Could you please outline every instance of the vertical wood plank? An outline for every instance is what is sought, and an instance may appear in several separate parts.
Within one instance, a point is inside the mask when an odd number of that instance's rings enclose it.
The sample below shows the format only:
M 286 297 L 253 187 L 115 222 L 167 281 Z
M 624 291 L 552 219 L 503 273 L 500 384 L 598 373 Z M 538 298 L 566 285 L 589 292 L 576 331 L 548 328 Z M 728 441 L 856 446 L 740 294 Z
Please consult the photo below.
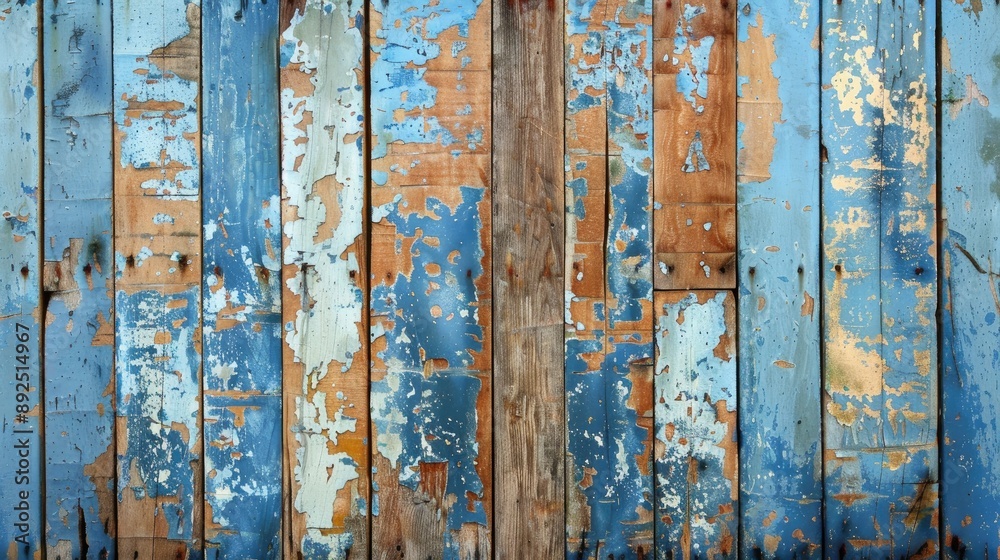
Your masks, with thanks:
M 34 1 L 2 0 L 0 4 L 0 33 L 8 50 L 0 64 L 0 170 L 0 244 L 4 248 L 0 252 L 0 361 L 8 372 L 3 383 L 1 456 L 0 463 L 4 476 L 0 489 L 5 505 L 0 511 L 0 542 L 5 543 L 7 559 L 30 559 L 42 553 L 42 502 L 43 494 L 41 440 L 39 351 L 42 338 L 40 301 L 41 273 L 39 212 L 41 149 L 39 28 L 41 4 Z
M 43 16 L 45 148 L 44 177 L 45 262 L 43 288 L 47 293 L 45 355 L 46 552 L 49 558 L 94 558 L 114 556 L 116 523 L 114 423 L 112 212 L 112 123 L 111 4 L 94 2 L 64 3 L 51 0 L 44 2 Z
M 737 15 L 738 147 L 739 344 L 740 387 L 739 400 L 740 446 L 741 553 L 747 557 L 780 558 L 818 558 L 822 556 L 822 474 L 819 286 L 820 272 L 819 238 L 820 196 L 819 102 L 818 1 L 796 4 L 755 0 L 744 4 Z
M 347 0 L 310 0 L 282 3 L 280 62 L 284 247 L 282 273 L 284 287 L 283 312 L 284 331 L 285 537 L 284 557 L 367 558 L 369 549 L 368 328 L 366 304 L 367 281 L 365 137 L 365 39 L 364 3 Z
M 654 173 L 655 195 L 655 285 L 659 289 L 735 288 L 736 215 L 735 160 L 736 156 L 735 129 L 736 112 L 735 33 L 737 2 L 698 0 L 687 2 L 655 1 L 654 26 L 654 143 L 656 156 Z
M 924 558 L 938 554 L 937 351 L 936 307 L 937 301 L 934 91 L 935 61 L 935 7 L 920 0 L 896 2 L 826 0 L 823 4 L 822 139 L 829 160 L 823 165 L 824 319 L 824 441 L 827 556 Z
M 478 1 L 443 3 L 427 0 L 392 0 L 371 3 L 372 210 L 372 377 L 371 396 L 374 482 L 372 540 L 373 558 L 478 558 L 491 556 L 492 492 L 491 286 L 490 261 L 491 214 L 489 164 L 491 146 L 490 67 L 491 6 Z
M 202 220 L 204 232 L 202 315 L 203 323 L 205 482 L 205 542 L 207 558 L 280 558 L 282 414 L 280 251 L 281 239 L 277 65 L 278 6 L 277 2 L 229 0 L 210 4 L 203 13 L 203 189 Z
M 571 0 L 566 6 L 566 150 L 566 315 L 567 467 L 567 556 L 586 558 L 620 557 L 643 558 L 653 550 L 652 462 L 652 172 L 652 2 L 626 0 L 599 4 Z
M 994 36 L 1000 26 L 1000 6 L 989 2 L 941 3 L 941 141 L 943 278 L 942 357 L 943 365 L 941 502 L 944 536 L 944 551 L 947 558 L 1000 558 L 1000 533 L 996 530 L 1000 512 L 1000 488 L 996 486 L 1000 440 L 997 426 L 1000 415 L 995 404 L 998 387 L 997 372 L 1000 367 L 1000 329 L 997 322 L 1000 308 L 1000 166 L 1000 46 Z
M 495 192 L 493 254 L 496 325 L 494 379 L 496 395 L 493 405 L 495 423 L 495 554 L 497 559 L 556 558 L 565 555 L 565 437 L 563 332 L 565 295 L 563 279 L 564 248 L 563 127 L 564 11 L 550 0 L 493 0 L 493 110 L 496 120 L 492 167 Z
M 114 0 L 113 9 L 115 191 L 114 196 L 116 384 L 117 393 L 116 428 L 118 463 L 118 539 L 120 557 L 171 558 L 201 558 L 203 529 L 200 288 L 201 278 L 200 133 L 199 123 L 200 33 L 199 3 L 176 0 L 153 4 Z
M 656 314 L 656 355 L 654 384 L 656 507 L 656 558 L 736 558 L 738 517 L 737 406 L 735 298 L 730 291 L 656 292 L 654 303 Z

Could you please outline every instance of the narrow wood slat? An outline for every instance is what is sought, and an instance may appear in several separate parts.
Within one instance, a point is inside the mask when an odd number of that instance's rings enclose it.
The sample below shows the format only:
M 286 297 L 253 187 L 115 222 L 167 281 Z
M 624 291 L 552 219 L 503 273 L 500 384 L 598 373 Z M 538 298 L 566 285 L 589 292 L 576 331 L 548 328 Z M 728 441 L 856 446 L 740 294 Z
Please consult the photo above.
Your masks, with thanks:
M 112 206 L 112 122 L 111 5 L 107 3 L 62 3 L 51 0 L 44 2 L 43 24 L 45 145 L 44 180 L 44 228 L 45 232 L 43 288 L 47 293 L 45 344 L 45 431 L 46 549 L 48 558 L 96 558 L 115 555 L 116 505 L 115 449 L 113 443 L 114 416 Z
M 654 384 L 656 508 L 656 558 L 737 558 L 738 496 L 736 338 L 736 308 L 734 295 L 729 291 L 656 292 L 654 302 L 656 314 L 656 355 Z
M 426 0 L 392 1 L 371 3 L 372 208 L 372 272 L 371 311 L 373 474 L 376 493 L 373 498 L 372 552 L 374 558 L 479 558 L 491 555 L 492 498 L 491 279 L 490 269 L 491 203 L 488 167 L 491 147 L 490 68 L 490 5 L 479 2 L 442 3 Z
M 586 558 L 623 557 L 642 558 L 652 554 L 653 527 L 652 480 L 652 168 L 652 3 L 624 1 L 594 4 L 572 0 L 566 5 L 567 82 L 566 119 L 566 280 L 567 502 L 567 556 Z
M 1000 534 L 997 530 L 1000 506 L 996 457 L 1000 456 L 1000 414 L 995 405 L 998 386 L 1000 335 L 1000 228 L 1000 77 L 1000 47 L 995 34 L 1000 25 L 1000 6 L 990 2 L 961 4 L 946 2 L 941 3 L 941 133 L 943 301 L 942 327 L 942 443 L 941 504 L 946 558 L 1000 558 Z
M 204 235 L 202 310 L 203 314 L 205 485 L 205 545 L 208 558 L 280 558 L 282 422 L 280 212 L 277 46 L 278 10 L 277 2 L 227 0 L 206 5 L 203 15 L 203 190 L 202 219 Z
M 41 282 L 40 229 L 39 216 L 41 135 L 40 104 L 41 71 L 38 37 L 41 3 L 1 0 L 0 5 L 0 34 L 7 49 L 0 67 L 0 243 L 0 361 L 7 372 L 3 382 L 2 422 L 0 466 L 5 474 L 0 485 L 4 506 L 0 511 L 0 542 L 5 543 L 7 559 L 30 559 L 41 554 L 43 526 L 42 509 L 43 495 L 40 402 L 40 353 L 42 339 L 40 298 Z
M 564 315 L 564 251 L 563 126 L 564 10 L 554 2 L 539 0 L 493 0 L 493 112 L 495 116 L 493 155 L 494 214 L 493 259 L 496 323 L 493 412 L 495 420 L 495 557 L 499 559 L 556 558 L 565 556 L 565 438 L 563 333 Z
M 924 558 L 938 554 L 937 334 L 937 280 L 935 218 L 935 16 L 933 4 L 917 0 L 895 2 L 826 0 L 822 5 L 822 140 L 829 161 L 823 166 L 824 346 L 823 363 L 826 556 Z
M 362 2 L 309 0 L 282 3 L 280 61 L 282 155 L 283 293 L 284 351 L 284 504 L 285 526 L 284 557 L 366 558 L 369 550 L 368 327 L 366 307 L 367 279 L 365 137 L 365 31 Z
M 737 3 L 694 0 L 690 2 L 655 1 L 653 63 L 654 82 L 655 210 L 654 275 L 657 289 L 735 288 L 736 216 L 735 160 L 736 156 L 735 125 L 736 116 L 735 33 Z
M 820 59 L 818 48 L 819 3 L 814 0 L 803 5 L 755 0 L 742 5 L 738 17 L 737 71 L 738 89 L 738 207 L 739 282 L 738 303 L 740 387 L 739 398 L 740 450 L 741 554 L 749 558 L 818 558 L 822 556 L 822 505 L 820 367 L 819 244 L 820 193 L 819 102 L 818 76 Z
M 154 4 L 115 0 L 113 4 L 114 124 L 115 189 L 114 196 L 116 388 L 116 432 L 118 463 L 118 555 L 123 558 L 202 558 L 203 530 L 201 366 L 201 243 L 199 87 L 200 71 L 200 4 L 177 0 Z

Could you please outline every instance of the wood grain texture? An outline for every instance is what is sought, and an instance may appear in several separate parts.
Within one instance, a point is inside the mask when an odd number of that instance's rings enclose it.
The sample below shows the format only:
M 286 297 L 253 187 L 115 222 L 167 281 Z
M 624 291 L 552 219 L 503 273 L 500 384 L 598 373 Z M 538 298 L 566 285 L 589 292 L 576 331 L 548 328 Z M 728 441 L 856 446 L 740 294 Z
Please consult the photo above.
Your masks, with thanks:
M 820 382 L 820 240 L 819 55 L 817 40 L 820 4 L 815 1 L 801 5 L 755 0 L 744 4 L 738 14 L 737 46 L 738 106 L 737 136 L 739 284 L 738 303 L 740 387 L 739 400 L 740 449 L 741 555 L 760 558 L 820 558 L 822 554 L 822 460 Z
M 198 3 L 170 0 L 155 5 L 117 0 L 113 2 L 114 122 L 114 188 L 116 411 L 118 498 L 118 555 L 123 558 L 201 558 L 203 550 L 201 342 L 201 210 L 199 94 L 200 62 L 200 9 Z
M 44 197 L 44 227 L 45 231 L 43 288 L 47 293 L 45 351 L 46 552 L 49 558 L 98 558 L 114 556 L 116 523 L 114 423 L 112 204 L 112 115 L 111 4 L 93 2 L 65 3 L 49 0 L 43 5 L 44 104 L 45 126 Z
M 492 503 L 492 343 L 490 251 L 491 225 L 491 182 L 488 169 L 491 148 L 490 65 L 490 4 L 477 1 L 442 3 L 429 0 L 376 1 L 370 6 L 372 173 L 371 403 L 373 442 L 373 499 L 372 554 L 374 558 L 483 558 L 491 556 Z
M 733 293 L 726 291 L 671 291 L 655 293 L 656 329 L 656 355 L 654 384 L 656 509 L 656 558 L 737 558 L 738 496 L 736 338 L 736 305 Z
M 690 2 L 658 1 L 654 3 L 653 49 L 655 185 L 654 272 L 656 289 L 736 288 L 736 214 L 735 158 L 736 102 L 736 50 L 735 31 L 737 2 L 696 0 Z
M 205 482 L 205 555 L 211 559 L 281 558 L 280 540 L 282 496 L 282 388 L 279 142 L 277 38 L 278 2 L 229 0 L 208 4 L 203 12 L 202 56 L 203 142 L 203 323 Z
M 937 342 L 937 250 L 935 220 L 935 15 L 933 5 L 918 0 L 895 2 L 825 0 L 822 6 L 822 141 L 829 159 L 823 167 L 824 442 L 827 556 L 922 558 L 936 556 L 938 547 Z
M 996 530 L 1000 512 L 1000 489 L 996 484 L 1000 451 L 999 412 L 996 405 L 1000 340 L 1000 229 L 1000 88 L 1000 46 L 994 36 L 1000 25 L 1000 6 L 990 2 L 941 3 L 941 133 L 943 301 L 942 330 L 942 441 L 941 506 L 946 558 L 1000 558 L 1000 533 Z
M 558 558 L 566 554 L 564 501 L 565 483 L 564 459 L 566 451 L 563 361 L 564 288 L 562 267 L 564 263 L 563 112 L 564 103 L 563 68 L 564 11 L 553 2 L 495 0 L 493 6 L 493 111 L 495 118 L 492 168 L 494 192 L 493 289 L 496 317 L 493 409 L 495 421 L 495 557 L 499 559 Z
M 652 480 L 652 158 L 652 28 L 652 3 L 643 1 L 595 3 L 572 0 L 566 5 L 566 210 L 566 404 L 567 426 L 567 558 L 644 558 L 652 554 L 653 527 Z
M 283 270 L 284 374 L 284 504 L 285 524 L 284 557 L 367 558 L 369 550 L 369 447 L 367 279 L 365 137 L 365 27 L 362 2 L 311 0 L 282 3 L 280 61 L 282 153 Z
M 0 30 L 7 52 L 0 64 L 0 242 L 0 360 L 5 370 L 3 390 L 0 466 L 4 474 L 0 487 L 4 505 L 0 510 L 0 542 L 4 543 L 7 558 L 11 560 L 36 558 L 42 554 L 43 515 L 42 440 L 40 355 L 42 337 L 40 217 L 41 117 L 41 74 L 38 31 L 42 5 L 35 1 L 1 0 L 0 5 Z

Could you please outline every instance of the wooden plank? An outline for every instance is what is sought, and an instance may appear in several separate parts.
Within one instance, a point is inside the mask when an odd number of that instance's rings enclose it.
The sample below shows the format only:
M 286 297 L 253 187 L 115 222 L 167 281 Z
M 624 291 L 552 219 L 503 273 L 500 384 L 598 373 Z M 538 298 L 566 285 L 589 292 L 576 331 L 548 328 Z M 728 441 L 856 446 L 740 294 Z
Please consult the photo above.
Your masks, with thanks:
M 651 3 L 622 1 L 598 5 L 574 0 L 566 6 L 567 69 L 566 134 L 566 319 L 567 511 L 567 555 L 580 558 L 643 557 L 652 553 L 653 528 L 652 479 L 652 170 Z
M 491 340 L 491 284 L 490 263 L 491 209 L 488 166 L 491 144 L 490 71 L 490 6 L 477 2 L 442 4 L 429 0 L 374 2 L 371 6 L 372 208 L 372 272 L 371 311 L 373 474 L 372 552 L 374 558 L 475 558 L 491 556 L 492 481 Z
M 40 79 L 38 31 L 42 5 L 36 2 L 1 0 L 0 5 L 0 33 L 7 48 L 0 70 L 0 172 L 0 244 L 4 248 L 0 253 L 0 360 L 8 372 L 4 379 L 0 444 L 4 450 L 0 464 L 4 474 L 0 490 L 5 505 L 0 511 L 0 541 L 5 543 L 8 559 L 28 559 L 42 554 L 43 497 L 40 402 L 40 343 L 43 338 L 40 307 L 41 271 L 39 208 L 41 154 Z
M 826 0 L 823 4 L 822 141 L 829 158 L 823 169 L 824 339 L 823 370 L 824 398 L 824 442 L 827 556 L 924 558 L 938 554 L 937 335 L 935 316 L 937 301 L 934 91 L 935 59 L 935 9 L 920 0 L 896 2 Z
M 199 85 L 200 71 L 200 9 L 198 3 L 170 0 L 158 5 L 115 0 L 113 6 L 114 120 L 115 190 L 114 195 L 116 387 L 116 433 L 118 461 L 118 557 L 201 558 L 203 529 L 200 288 L 201 254 Z
M 367 269 L 365 96 L 365 33 L 362 2 L 309 0 L 282 4 L 280 62 L 284 246 L 282 264 L 284 337 L 285 530 L 284 557 L 367 558 L 369 553 L 369 445 Z
M 941 504 L 946 558 L 1000 558 L 1000 533 L 996 530 L 1000 513 L 1000 491 L 996 484 L 998 466 L 995 459 L 1000 455 L 999 413 L 994 405 L 998 387 L 1000 332 L 997 323 L 1000 308 L 1000 234 L 996 226 L 1000 217 L 1000 99 L 1000 46 L 994 36 L 1000 24 L 1000 5 L 975 2 L 963 4 L 946 2 L 941 4 L 941 162 L 943 298 L 942 335 L 942 443 Z
M 819 285 L 820 279 L 819 229 L 820 197 L 819 98 L 817 81 L 820 59 L 818 48 L 819 3 L 796 4 L 754 0 L 743 5 L 738 15 L 737 55 L 738 105 L 738 206 L 739 290 L 738 294 L 740 391 L 739 396 L 740 453 L 741 555 L 760 558 L 818 558 L 822 556 L 822 473 Z
M 657 325 L 654 387 L 655 445 L 655 478 L 656 558 L 737 558 L 738 496 L 736 338 L 735 296 L 729 291 L 656 292 L 654 301 Z
M 710 2 L 706 0 L 687 2 L 655 1 L 653 66 L 654 84 L 655 213 L 655 284 L 657 289 L 736 288 L 735 162 L 736 99 L 735 52 L 736 2 Z
M 208 558 L 279 558 L 282 497 L 282 420 L 280 214 L 277 39 L 279 9 L 276 2 L 229 0 L 210 4 L 203 14 L 203 205 L 203 312 L 205 487 L 205 545 Z
M 116 504 L 115 451 L 113 444 L 114 414 L 112 215 L 112 121 L 111 6 L 107 3 L 64 3 L 44 2 L 43 16 L 45 148 L 44 175 L 44 259 L 43 288 L 47 293 L 45 355 L 46 552 L 49 558 L 95 558 L 115 555 Z
M 495 192 L 493 249 L 494 291 L 496 317 L 494 379 L 495 514 L 496 518 L 495 557 L 499 559 L 556 558 L 565 556 L 565 438 L 563 331 L 565 290 L 563 281 L 564 245 L 563 132 L 564 11 L 554 3 L 541 0 L 493 0 L 493 113 L 497 115 L 492 165 Z

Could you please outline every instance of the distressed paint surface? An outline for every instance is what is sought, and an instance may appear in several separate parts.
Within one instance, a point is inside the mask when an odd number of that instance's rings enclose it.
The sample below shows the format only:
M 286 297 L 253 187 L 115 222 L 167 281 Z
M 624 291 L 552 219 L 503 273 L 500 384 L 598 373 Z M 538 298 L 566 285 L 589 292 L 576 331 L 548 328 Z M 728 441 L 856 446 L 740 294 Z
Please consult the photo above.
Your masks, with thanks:
M 3 447 L 0 462 L 4 475 L 0 490 L 5 505 L 0 511 L 0 542 L 5 543 L 7 559 L 30 559 L 42 553 L 42 508 L 43 490 L 39 400 L 41 379 L 39 370 L 41 342 L 39 205 L 40 185 L 40 78 L 38 32 L 41 4 L 34 1 L 2 0 L 0 4 L 0 33 L 9 49 L 0 66 L 0 170 L 0 248 L 0 340 L 0 360 L 5 368 L 0 443 Z
M 279 558 L 282 497 L 282 400 L 280 255 L 281 241 L 277 67 L 278 2 L 229 0 L 208 5 L 203 13 L 203 229 L 203 323 L 205 482 L 205 546 L 208 559 Z
M 652 552 L 653 529 L 652 478 L 652 231 L 652 83 L 651 78 L 652 4 L 643 0 L 599 3 L 571 0 L 566 6 L 566 168 L 566 291 L 567 537 L 567 558 L 643 558 Z
M 938 549 L 937 334 L 935 315 L 937 300 L 934 115 L 935 17 L 933 6 L 917 0 L 890 3 L 871 0 L 845 3 L 829 0 L 823 3 L 822 140 L 829 161 L 823 166 L 824 357 L 823 361 L 826 522 L 826 555 L 909 557 L 934 557 Z
M 200 70 L 200 11 L 198 3 L 170 0 L 155 6 L 122 0 L 113 1 L 114 122 L 115 190 L 114 198 L 116 383 L 116 440 L 118 473 L 118 552 L 120 557 L 201 558 L 203 526 L 201 368 L 201 253 L 199 85 Z
M 367 296 L 365 129 L 365 24 L 361 2 L 311 0 L 282 4 L 280 58 L 283 205 L 284 371 L 285 557 L 364 558 L 368 556 L 369 486 Z
M 373 557 L 479 558 L 490 555 L 491 441 L 490 258 L 490 204 L 488 171 L 490 148 L 490 6 L 474 0 L 438 4 L 428 0 L 393 0 L 371 4 L 372 224 L 371 352 L 373 361 L 371 395 L 374 482 L 372 539 Z
M 1000 558 L 1000 490 L 997 486 L 1000 447 L 997 370 L 1000 365 L 1000 237 L 997 226 L 1000 221 L 1000 46 L 994 37 L 1000 25 L 1000 6 L 987 2 L 958 3 L 948 0 L 941 4 L 941 120 L 943 245 L 942 388 L 942 444 L 941 503 L 946 558 Z
M 46 549 L 48 558 L 107 558 L 115 556 L 116 502 L 115 454 L 113 443 L 114 416 L 112 208 L 112 123 L 111 4 L 107 2 L 63 3 L 52 0 L 44 2 L 43 17 L 45 160 L 44 164 L 45 228 L 43 289 L 48 293 L 45 324 L 45 421 Z
M 656 559 L 737 558 L 738 496 L 736 338 L 735 297 L 728 291 L 656 292 L 654 303 L 656 312 L 656 354 L 653 396 L 655 423 L 655 477 Z
M 736 108 L 735 44 L 736 2 L 676 1 L 655 1 L 653 37 L 655 185 L 654 272 L 656 289 L 735 288 L 736 216 L 735 130 Z
M 820 251 L 819 53 L 818 48 L 819 4 L 814 1 L 800 4 L 756 0 L 743 5 L 737 15 L 737 132 L 739 287 L 738 295 L 740 388 L 739 399 L 740 448 L 741 554 L 749 558 L 820 558 L 822 554 L 822 495 L 820 372 Z

